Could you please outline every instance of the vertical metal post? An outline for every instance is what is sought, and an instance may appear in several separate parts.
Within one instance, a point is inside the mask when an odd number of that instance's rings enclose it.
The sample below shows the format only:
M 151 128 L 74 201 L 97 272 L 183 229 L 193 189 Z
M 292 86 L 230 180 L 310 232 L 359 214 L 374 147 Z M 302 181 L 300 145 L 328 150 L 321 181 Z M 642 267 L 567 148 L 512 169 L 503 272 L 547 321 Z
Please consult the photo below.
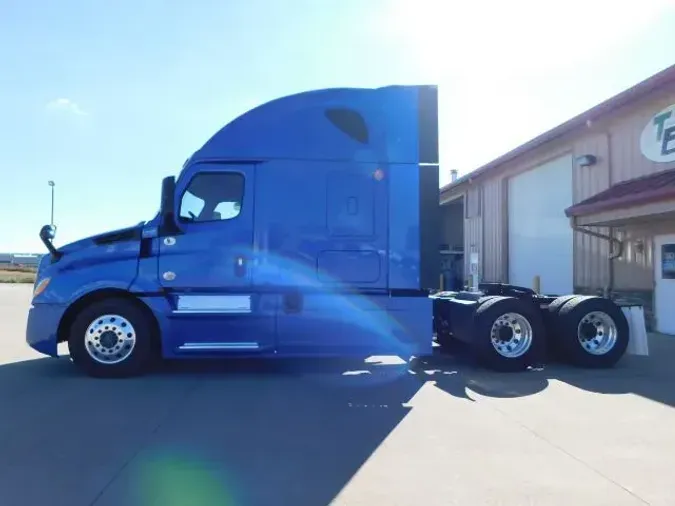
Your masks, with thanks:
M 55 185 L 54 181 L 51 180 L 47 182 L 51 188 L 51 219 L 50 223 L 53 227 L 54 225 L 54 205 L 55 189 Z
M 541 279 L 540 275 L 535 275 L 533 278 L 533 282 L 532 287 L 534 291 L 538 294 L 542 293 L 541 292 Z

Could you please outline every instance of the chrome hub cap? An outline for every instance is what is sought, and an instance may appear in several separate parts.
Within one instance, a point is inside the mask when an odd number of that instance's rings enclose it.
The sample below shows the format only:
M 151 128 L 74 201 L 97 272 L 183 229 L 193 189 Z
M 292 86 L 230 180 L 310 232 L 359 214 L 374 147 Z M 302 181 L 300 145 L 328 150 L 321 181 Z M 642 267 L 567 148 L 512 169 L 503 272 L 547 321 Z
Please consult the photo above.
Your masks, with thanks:
M 516 313 L 506 313 L 497 318 L 493 324 L 491 330 L 491 342 L 496 351 L 503 357 L 513 359 L 523 356 L 530 348 L 532 344 L 533 336 L 532 328 L 528 320 L 523 315 Z
M 85 336 L 85 348 L 90 356 L 96 361 L 103 364 L 115 364 L 126 360 L 132 353 L 136 343 L 136 335 L 135 330 L 129 321 L 123 317 L 118 315 L 103 315 L 92 322 L 87 328 Z
M 589 353 L 593 355 L 603 355 L 611 351 L 616 346 L 618 330 L 616 324 L 612 318 L 606 313 L 601 311 L 595 311 L 587 314 L 581 321 L 578 326 L 577 336 L 582 347 Z

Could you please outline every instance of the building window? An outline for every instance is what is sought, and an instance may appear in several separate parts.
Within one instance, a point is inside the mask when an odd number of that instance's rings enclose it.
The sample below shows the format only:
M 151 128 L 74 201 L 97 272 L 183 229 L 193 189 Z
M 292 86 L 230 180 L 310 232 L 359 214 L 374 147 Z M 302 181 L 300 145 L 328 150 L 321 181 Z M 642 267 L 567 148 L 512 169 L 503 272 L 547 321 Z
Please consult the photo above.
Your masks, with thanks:
M 181 199 L 180 211 L 179 215 L 181 221 L 196 222 L 203 222 L 229 220 L 236 218 L 240 213 L 243 202 L 245 181 L 243 174 L 236 172 L 219 172 L 217 173 L 204 173 L 196 175 L 190 182 Z

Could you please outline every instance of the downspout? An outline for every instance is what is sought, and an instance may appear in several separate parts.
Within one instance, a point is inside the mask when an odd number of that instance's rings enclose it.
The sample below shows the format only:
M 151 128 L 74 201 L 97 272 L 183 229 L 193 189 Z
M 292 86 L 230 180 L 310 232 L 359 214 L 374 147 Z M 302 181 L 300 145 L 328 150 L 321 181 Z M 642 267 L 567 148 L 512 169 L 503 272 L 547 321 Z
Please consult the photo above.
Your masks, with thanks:
M 576 223 L 576 217 L 571 217 L 570 220 L 572 229 L 583 234 L 609 241 L 612 246 L 608 259 L 609 261 L 609 276 L 608 285 L 605 289 L 604 297 L 605 295 L 608 299 L 614 287 L 614 261 L 623 255 L 624 247 L 624 243 L 612 235 L 603 234 L 589 229 Z M 612 233 L 612 228 L 610 228 L 610 234 Z
M 610 243 L 610 253 L 608 259 L 608 283 L 603 292 L 604 298 L 610 298 L 615 282 L 615 260 L 619 258 L 623 255 L 624 247 L 624 242 L 613 236 L 614 232 L 613 227 L 608 227 L 609 235 L 603 234 L 589 229 L 584 226 L 578 225 L 576 221 L 576 217 L 571 217 L 570 222 L 573 230 L 590 236 L 609 241 Z M 606 157 L 607 169 L 607 188 L 613 187 L 612 169 L 613 171 L 612 156 L 612 137 L 609 131 L 606 133 L 607 143 L 607 153 Z

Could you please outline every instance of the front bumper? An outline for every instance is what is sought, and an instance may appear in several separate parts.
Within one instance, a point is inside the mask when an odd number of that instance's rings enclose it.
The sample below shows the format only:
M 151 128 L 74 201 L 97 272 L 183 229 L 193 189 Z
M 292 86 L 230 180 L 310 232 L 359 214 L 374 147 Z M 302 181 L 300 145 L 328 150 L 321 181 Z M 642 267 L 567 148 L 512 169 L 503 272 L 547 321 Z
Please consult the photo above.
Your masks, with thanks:
M 67 307 L 66 305 L 54 304 L 35 304 L 29 309 L 26 332 L 26 341 L 31 348 L 45 355 L 54 357 L 58 357 L 57 344 L 57 332 L 59 324 Z

